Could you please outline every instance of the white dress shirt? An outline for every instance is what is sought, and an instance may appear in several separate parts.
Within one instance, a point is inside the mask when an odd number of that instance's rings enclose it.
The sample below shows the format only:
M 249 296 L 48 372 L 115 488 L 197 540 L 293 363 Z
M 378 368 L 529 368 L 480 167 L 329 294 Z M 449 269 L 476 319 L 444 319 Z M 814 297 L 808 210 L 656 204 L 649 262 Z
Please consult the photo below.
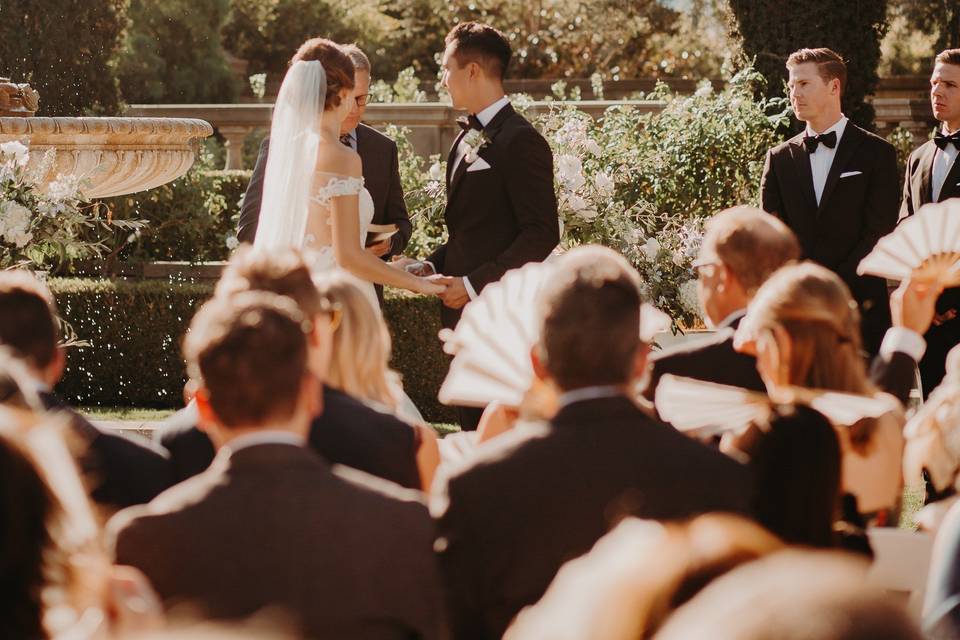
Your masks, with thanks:
M 818 134 L 808 124 L 806 130 L 806 136 L 813 137 L 831 132 L 836 132 L 836 145 L 832 149 L 821 143 L 817 146 L 816 151 L 809 156 L 817 204 L 820 204 L 827 179 L 829 173 L 847 123 L 847 117 L 841 116 L 840 120 L 829 128 Z
M 264 444 L 284 444 L 296 446 L 305 446 L 305 439 L 289 431 L 277 429 L 264 428 L 264 429 L 237 437 L 228 442 L 225 446 L 232 454 L 242 449 Z
M 503 107 L 509 104 L 509 100 L 505 95 L 493 103 L 476 114 L 477 119 L 479 120 L 482 126 L 486 127 Z M 455 173 L 459 165 L 466 153 L 466 146 L 462 137 L 457 147 L 456 153 L 450 174 L 451 178 Z M 471 300 L 475 299 L 478 295 L 468 278 L 465 275 L 462 279 L 469 298 Z M 436 270 L 433 264 L 430 265 Z
M 937 149 L 934 159 L 932 169 L 932 201 L 937 203 L 941 191 L 947 176 L 951 169 L 958 155 L 958 150 L 954 144 L 950 143 L 943 150 Z M 948 132 L 945 123 L 941 128 L 945 136 L 955 132 Z
M 593 386 L 580 388 L 562 393 L 558 399 L 558 407 L 563 408 L 574 403 L 603 398 L 626 397 L 622 386 L 608 385 L 605 386 Z

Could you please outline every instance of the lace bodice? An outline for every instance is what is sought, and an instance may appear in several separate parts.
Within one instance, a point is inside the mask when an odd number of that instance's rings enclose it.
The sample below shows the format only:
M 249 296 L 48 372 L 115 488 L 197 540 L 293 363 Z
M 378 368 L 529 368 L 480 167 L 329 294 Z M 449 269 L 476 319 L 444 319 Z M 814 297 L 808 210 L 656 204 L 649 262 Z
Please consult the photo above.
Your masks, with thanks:
M 364 246 L 368 228 L 374 216 L 374 205 L 370 194 L 364 187 L 363 177 L 355 177 L 319 172 L 317 181 L 319 185 L 311 198 L 312 206 L 303 245 L 305 249 L 330 249 L 330 206 L 333 199 L 340 197 L 358 196 L 359 230 L 359 240 L 361 247 Z

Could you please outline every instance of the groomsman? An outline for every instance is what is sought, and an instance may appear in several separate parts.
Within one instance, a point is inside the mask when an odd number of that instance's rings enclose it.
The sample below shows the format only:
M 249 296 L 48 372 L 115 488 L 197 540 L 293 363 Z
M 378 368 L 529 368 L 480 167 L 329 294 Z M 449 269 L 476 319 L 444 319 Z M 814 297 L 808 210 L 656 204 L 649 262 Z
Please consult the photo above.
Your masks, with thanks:
M 901 219 L 914 214 L 924 204 L 960 197 L 960 166 L 956 162 L 960 145 L 960 49 L 942 51 L 936 58 L 930 81 L 930 99 L 934 116 L 940 123 L 933 140 L 928 141 L 913 152 L 908 160 L 900 215 Z M 941 381 L 945 373 L 945 358 L 950 349 L 960 341 L 960 320 L 957 316 L 960 309 L 960 289 L 952 288 L 943 293 L 937 304 L 937 315 L 932 326 L 926 334 L 927 352 L 919 364 L 924 396 L 928 395 Z
M 790 101 L 797 118 L 806 123 L 806 131 L 768 151 L 761 181 L 762 208 L 783 220 L 798 236 L 804 256 L 833 270 L 845 281 L 860 306 L 864 347 L 875 355 L 890 321 L 886 283 L 882 278 L 856 275 L 857 265 L 873 248 L 878 239 L 892 230 L 897 222 L 898 174 L 895 149 L 889 143 L 848 121 L 841 111 L 841 98 L 846 79 L 846 67 L 841 57 L 829 48 L 796 50 L 787 60 Z

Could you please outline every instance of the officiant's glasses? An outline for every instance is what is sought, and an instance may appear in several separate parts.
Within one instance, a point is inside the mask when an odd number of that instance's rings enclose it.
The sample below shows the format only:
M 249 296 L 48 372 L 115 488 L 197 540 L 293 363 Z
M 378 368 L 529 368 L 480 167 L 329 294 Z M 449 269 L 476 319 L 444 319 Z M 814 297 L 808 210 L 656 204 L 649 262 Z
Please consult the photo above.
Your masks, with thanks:
M 370 98 L 369 94 L 359 95 L 355 96 L 355 100 L 358 107 L 365 107 L 369 104 Z

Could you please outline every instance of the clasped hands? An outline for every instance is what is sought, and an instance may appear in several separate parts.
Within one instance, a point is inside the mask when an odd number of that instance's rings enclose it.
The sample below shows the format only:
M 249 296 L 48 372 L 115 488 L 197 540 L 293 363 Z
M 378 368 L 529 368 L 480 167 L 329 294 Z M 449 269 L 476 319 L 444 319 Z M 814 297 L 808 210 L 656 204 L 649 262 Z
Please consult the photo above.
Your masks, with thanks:
M 445 306 L 454 309 L 459 309 L 466 305 L 470 299 L 462 277 L 445 276 L 441 274 L 437 274 L 431 264 L 406 257 L 396 257 L 393 261 L 393 265 L 419 277 L 430 278 L 433 283 L 444 286 L 445 290 L 438 295 Z

